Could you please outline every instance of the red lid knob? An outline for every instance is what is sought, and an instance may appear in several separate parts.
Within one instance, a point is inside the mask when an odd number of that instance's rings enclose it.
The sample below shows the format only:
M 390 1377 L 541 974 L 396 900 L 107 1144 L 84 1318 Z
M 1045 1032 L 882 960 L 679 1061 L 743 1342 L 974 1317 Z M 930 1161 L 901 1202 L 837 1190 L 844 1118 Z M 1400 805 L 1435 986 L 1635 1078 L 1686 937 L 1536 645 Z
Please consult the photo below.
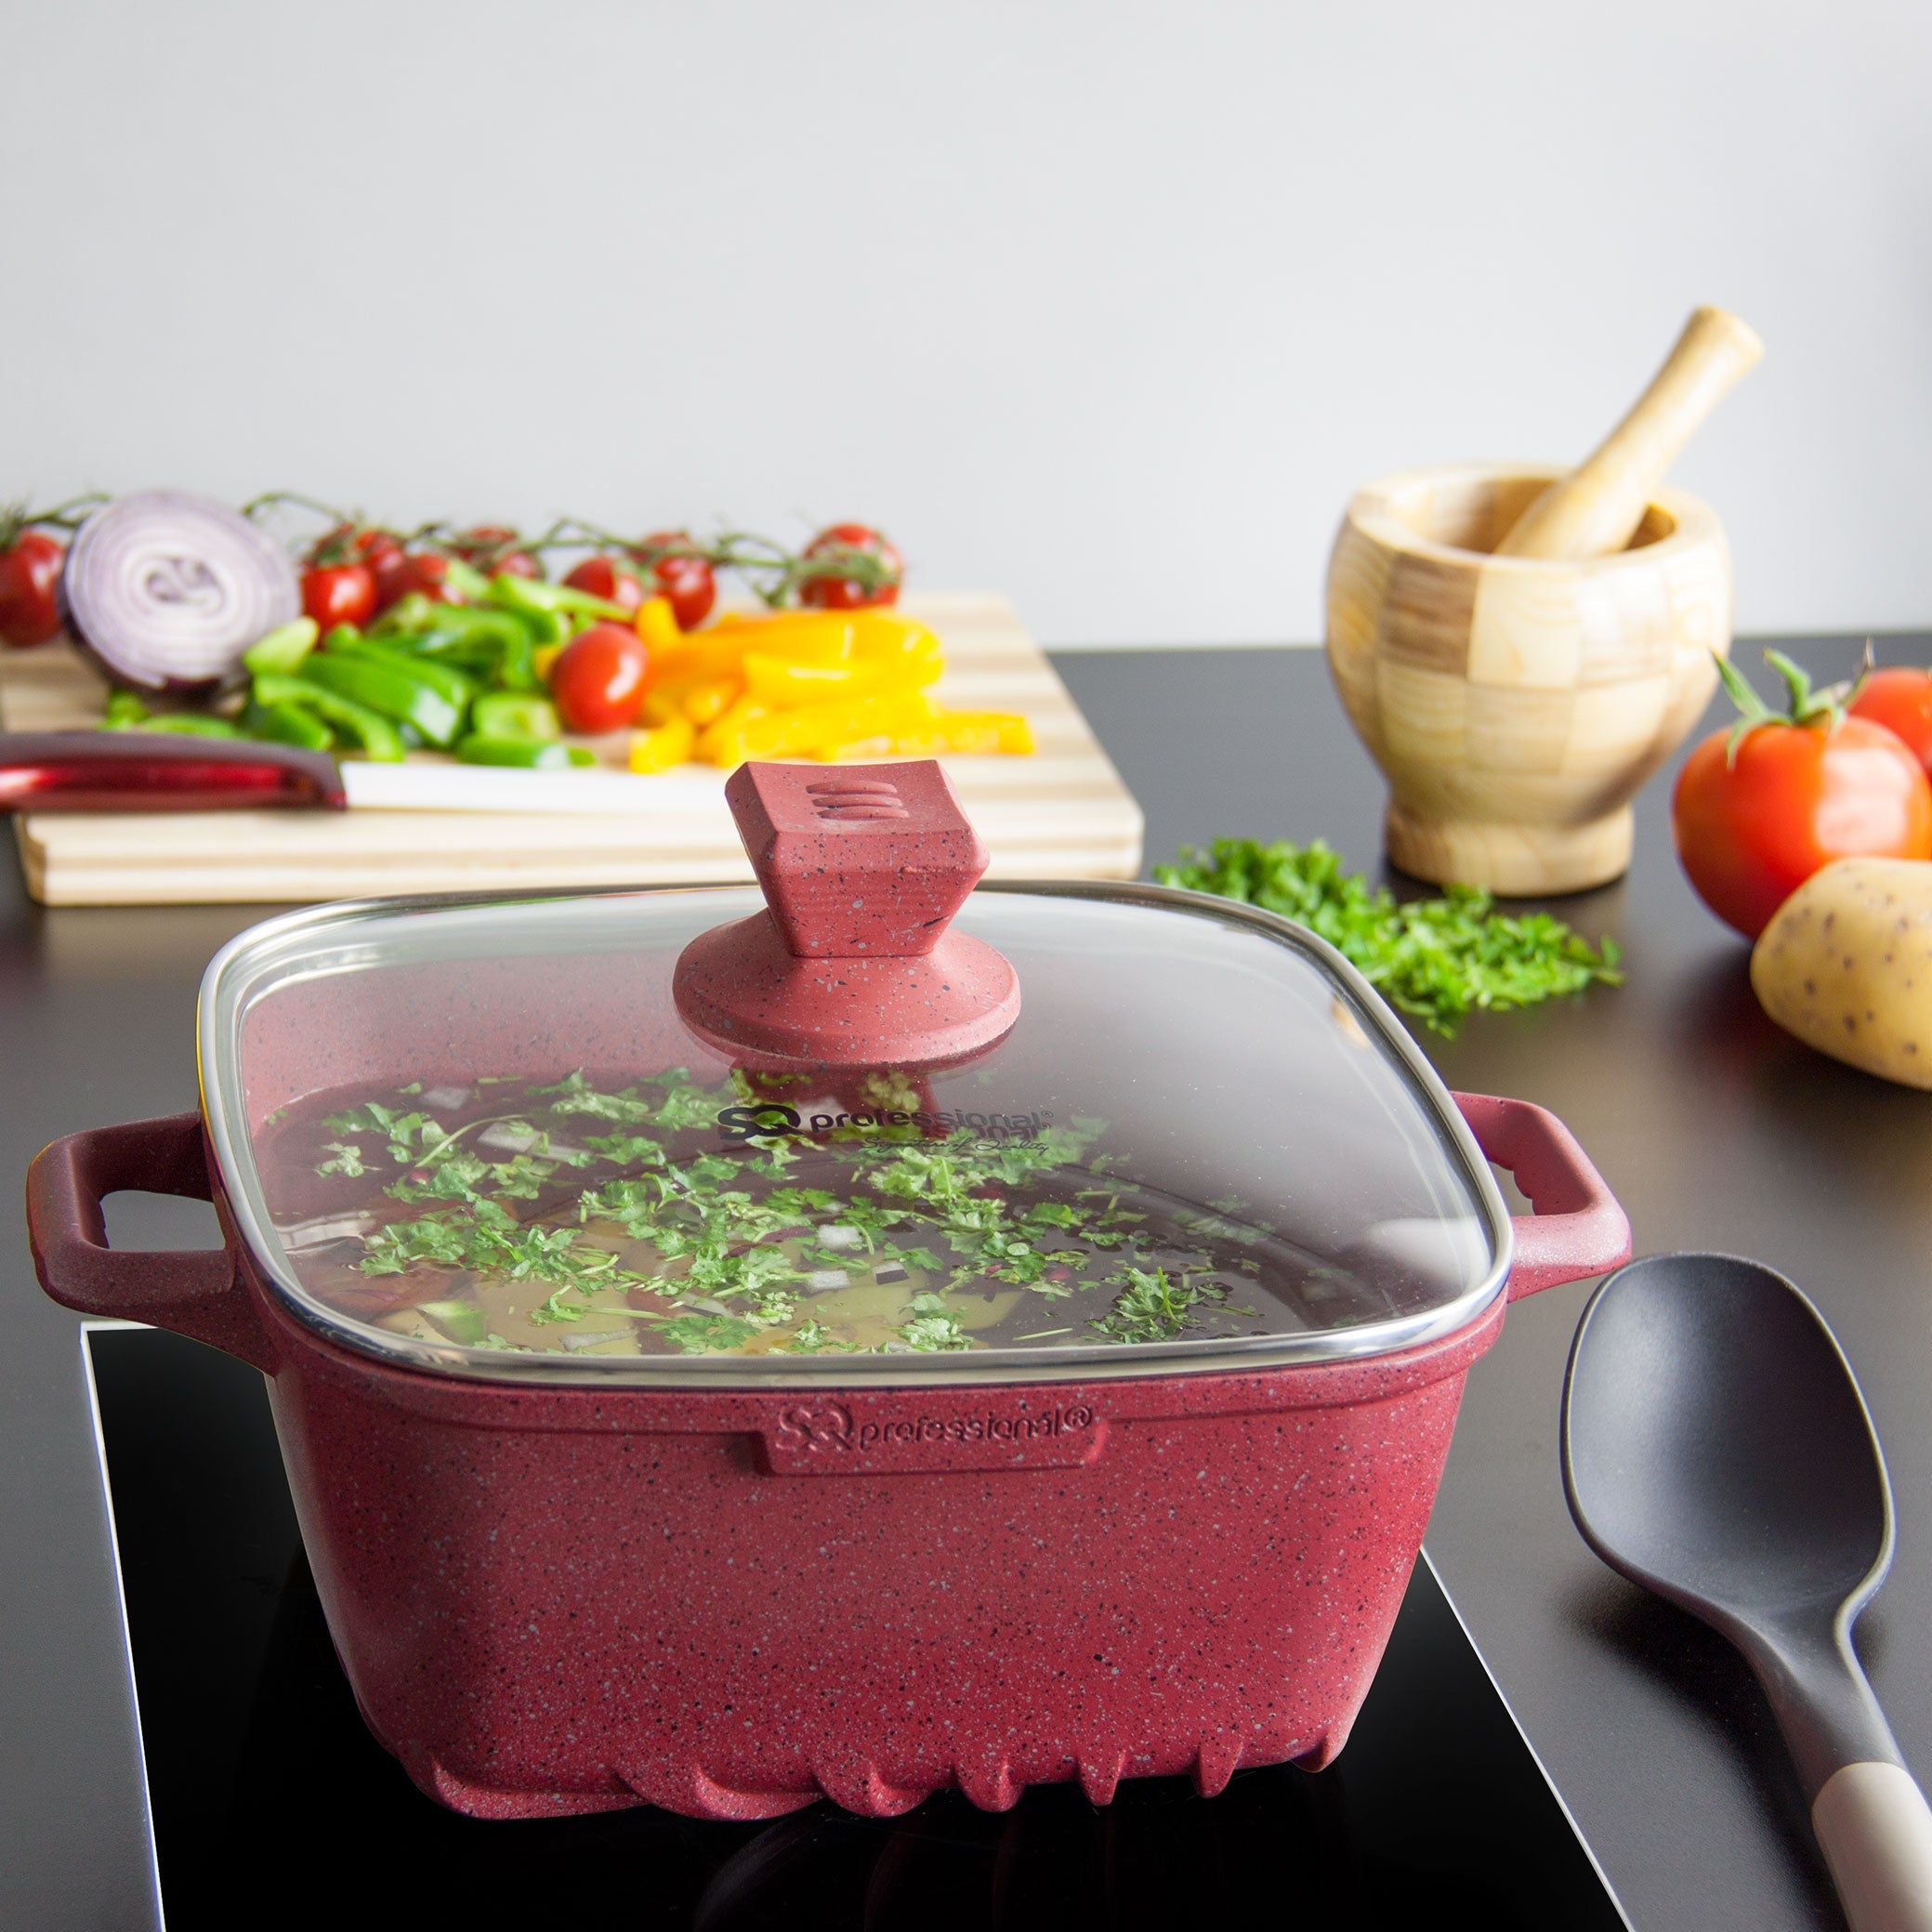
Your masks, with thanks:
M 936 761 L 849 767 L 746 764 L 728 781 L 727 796 L 767 900 L 767 911 L 699 936 L 679 957 L 673 996 L 685 1021 L 705 1040 L 752 1062 L 909 1067 L 964 1057 L 990 1045 L 1010 1030 L 1019 1011 L 1019 987 L 1009 963 L 984 942 L 946 928 L 987 867 L 988 855 Z
M 748 762 L 732 774 L 725 792 L 773 919 L 792 953 L 802 957 L 915 956 L 928 953 L 987 867 L 989 854 L 961 808 L 943 770 L 935 761 L 835 768 Z

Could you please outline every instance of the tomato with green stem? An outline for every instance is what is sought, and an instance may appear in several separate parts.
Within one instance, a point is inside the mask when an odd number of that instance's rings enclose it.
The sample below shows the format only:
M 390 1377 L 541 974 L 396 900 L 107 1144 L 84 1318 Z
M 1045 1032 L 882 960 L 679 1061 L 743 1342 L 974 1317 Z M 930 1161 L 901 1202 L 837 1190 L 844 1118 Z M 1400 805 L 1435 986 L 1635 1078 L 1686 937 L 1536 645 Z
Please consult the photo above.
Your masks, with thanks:
M 375 614 L 376 595 L 375 575 L 367 566 L 358 561 L 309 568 L 302 575 L 300 585 L 304 612 L 325 632 L 338 624 L 365 625 Z
M 96 492 L 36 515 L 24 506 L 0 506 L 0 640 L 21 649 L 46 642 L 59 632 L 63 622 L 58 586 L 65 559 L 65 544 L 52 532 L 75 530 L 89 512 L 108 500 Z
M 608 600 L 628 611 L 636 611 L 645 599 L 644 586 L 637 573 L 619 559 L 607 555 L 599 554 L 581 559 L 563 579 L 565 585 Z
M 712 557 L 684 531 L 659 531 L 644 536 L 629 552 L 637 562 L 651 571 L 656 594 L 668 599 L 680 631 L 697 629 L 714 607 L 716 594 L 716 569 Z
M 57 589 L 65 556 L 65 545 L 44 530 L 27 529 L 20 532 L 0 552 L 0 639 L 14 647 L 32 647 L 52 638 L 61 626 Z
M 1814 690 L 1806 673 L 1782 652 L 1765 652 L 1788 687 L 1789 709 L 1772 711 L 1733 666 L 1720 659 L 1718 669 L 1740 715 L 1734 725 L 1711 733 L 1693 749 L 1680 773 L 1671 800 L 1673 833 L 1681 865 L 1695 890 L 1717 916 L 1754 941 L 1786 898 L 1823 865 L 1845 856 L 1932 859 L 1932 784 L 1910 747 L 1886 726 L 1847 712 L 1854 687 L 1844 683 Z
M 375 584 L 375 614 L 378 616 L 417 586 L 410 558 L 401 540 L 394 532 L 379 529 L 366 529 L 357 536 L 356 545 Z
M 443 547 L 487 576 L 509 574 L 533 581 L 542 579 L 545 573 L 535 556 L 526 549 L 520 533 L 511 527 L 483 524 L 470 527 L 442 540 Z
M 851 610 L 896 603 L 904 568 L 900 553 L 878 531 L 859 522 L 841 522 L 823 529 L 807 545 L 794 573 L 800 603 L 826 610 Z

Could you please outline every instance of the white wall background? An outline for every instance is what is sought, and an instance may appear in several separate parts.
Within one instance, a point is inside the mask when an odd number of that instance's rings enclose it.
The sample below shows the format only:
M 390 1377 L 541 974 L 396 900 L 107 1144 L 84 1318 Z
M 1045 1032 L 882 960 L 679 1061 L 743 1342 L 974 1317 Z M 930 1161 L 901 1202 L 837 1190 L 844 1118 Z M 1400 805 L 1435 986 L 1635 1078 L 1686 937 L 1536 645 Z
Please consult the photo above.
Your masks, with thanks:
M 1715 501 L 1732 532 L 1742 629 L 1898 627 L 1932 621 L 1932 10 L 1920 0 L 1686 0 L 1149 4 L 1149 0 L 679 0 L 677 4 L 219 0 L 0 3 L 0 496 L 172 483 L 233 498 L 285 484 L 399 520 L 583 513 L 624 529 L 724 515 L 790 536 L 835 516 L 881 521 L 929 586 L 1002 586 L 1049 644 L 1314 638 L 1327 544 L 1348 489 L 1385 469 L 1459 457 L 1579 455 L 1644 381 L 1696 301 L 1731 306 L 1760 329 L 1769 353 L 1681 462 L 1676 480 Z

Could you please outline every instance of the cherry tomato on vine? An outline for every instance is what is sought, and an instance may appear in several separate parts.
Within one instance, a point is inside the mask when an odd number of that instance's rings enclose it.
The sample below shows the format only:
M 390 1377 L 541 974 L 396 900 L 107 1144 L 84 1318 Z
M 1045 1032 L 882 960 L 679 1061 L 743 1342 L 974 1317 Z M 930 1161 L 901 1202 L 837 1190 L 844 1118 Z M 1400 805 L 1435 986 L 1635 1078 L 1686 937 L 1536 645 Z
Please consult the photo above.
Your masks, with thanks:
M 566 585 L 615 603 L 626 611 L 636 611 L 645 599 L 643 584 L 636 572 L 611 557 L 598 555 L 583 559 L 562 580 Z
M 1738 725 L 1713 732 L 1693 749 L 1680 773 L 1672 798 L 1673 831 L 1678 856 L 1690 883 L 1712 912 L 1749 939 L 1755 940 L 1786 897 L 1833 859 L 1856 856 L 1932 859 L 1932 786 L 1912 750 L 1892 731 L 1864 716 L 1845 715 L 1846 687 L 1812 691 L 1805 672 L 1775 651 L 1765 653 L 1791 688 L 1790 711 L 1773 713 L 1730 664 L 1720 664 L 1726 685 L 1741 713 Z
M 401 552 L 401 564 L 407 574 L 403 586 L 405 592 L 419 592 L 434 602 L 454 603 L 459 599 L 447 582 L 449 560 L 445 556 L 430 551 Z
M 567 729 L 587 734 L 605 733 L 634 722 L 641 708 L 649 680 L 649 654 L 636 632 L 626 625 L 609 621 L 592 624 L 567 645 L 549 669 L 550 694 Z
M 342 623 L 361 627 L 369 622 L 376 608 L 376 582 L 373 571 L 365 563 L 350 562 L 307 569 L 300 579 L 304 612 L 325 632 Z
M 536 559 L 520 547 L 520 533 L 507 526 L 485 525 L 469 527 L 449 541 L 449 548 L 464 560 L 488 575 L 509 574 L 532 580 L 541 579 L 544 573 Z
M 56 635 L 61 624 L 57 591 L 65 553 L 64 545 L 45 532 L 28 528 L 0 552 L 0 637 L 10 646 L 26 647 L 43 643 Z
M 1884 726 L 1903 741 L 1927 770 L 1932 773 L 1932 670 L 1899 666 L 1874 670 L 1865 677 L 1847 706 L 1850 715 Z
M 831 525 L 815 535 L 802 554 L 807 563 L 846 562 L 855 567 L 844 572 L 829 570 L 805 575 L 797 594 L 802 604 L 826 610 L 848 610 L 896 603 L 903 571 L 902 559 L 894 546 L 878 531 L 861 523 L 846 522 Z
M 644 537 L 631 553 L 639 562 L 650 564 L 658 594 L 668 599 L 680 630 L 690 631 L 700 626 L 715 604 L 716 590 L 715 568 L 708 558 L 698 552 L 687 531 L 654 532 Z
M 409 591 L 418 588 L 401 540 L 392 531 L 345 521 L 331 529 L 312 545 L 306 557 L 304 583 L 305 610 L 327 629 L 332 621 L 363 623 L 383 611 Z M 343 616 L 331 621 L 307 604 L 309 575 L 349 567 L 360 569 L 367 574 L 372 590 L 367 616 L 361 618 Z
M 652 568 L 658 592 L 668 600 L 680 631 L 695 630 L 714 608 L 716 587 L 714 567 L 707 559 L 690 556 L 675 556 L 662 559 Z

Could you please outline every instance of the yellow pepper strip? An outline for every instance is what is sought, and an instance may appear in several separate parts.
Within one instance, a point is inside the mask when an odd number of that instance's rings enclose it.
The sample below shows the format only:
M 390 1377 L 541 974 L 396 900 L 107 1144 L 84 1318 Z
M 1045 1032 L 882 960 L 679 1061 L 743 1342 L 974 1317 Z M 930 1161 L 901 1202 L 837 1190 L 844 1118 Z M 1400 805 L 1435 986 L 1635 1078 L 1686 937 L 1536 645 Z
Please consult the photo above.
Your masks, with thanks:
M 743 632 L 721 634 L 710 630 L 679 635 L 675 642 L 657 648 L 651 657 L 653 682 L 690 685 L 715 678 L 740 675 L 745 645 Z
M 1016 714 L 940 711 L 930 722 L 899 729 L 886 737 L 860 737 L 816 749 L 813 755 L 827 760 L 878 756 L 933 756 L 946 755 L 1031 755 L 1036 748 L 1026 718 Z
M 666 598 L 651 598 L 638 607 L 634 619 L 634 625 L 653 664 L 675 654 L 685 643 L 685 636 L 677 625 L 672 605 Z
M 816 662 L 836 662 L 850 654 L 854 613 L 832 611 L 799 611 L 754 615 L 730 627 L 746 648 L 785 657 Z
M 746 692 L 759 701 L 778 708 L 889 691 L 914 690 L 934 683 L 945 669 L 939 651 L 892 658 L 855 659 L 830 664 L 806 663 L 748 651 L 743 662 Z
M 559 643 L 535 647 L 532 653 L 532 666 L 537 677 L 547 685 L 550 670 L 565 647 Z
M 630 771 L 642 774 L 663 772 L 691 758 L 696 737 L 696 729 L 687 717 L 674 717 L 658 728 L 634 733 L 631 742 L 628 759 Z
M 750 754 L 739 748 L 744 731 L 756 724 L 780 716 L 747 698 L 742 698 L 699 734 L 696 750 L 697 758 L 726 768 L 733 767 Z
M 684 716 L 694 725 L 701 728 L 712 724 L 730 707 L 744 691 L 743 680 L 735 675 L 703 681 L 690 688 L 684 697 L 680 707 Z
M 850 746 L 922 755 L 940 750 L 987 752 L 1030 750 L 1032 743 L 1022 719 L 1000 714 L 948 713 L 922 692 L 891 692 L 775 711 L 761 711 L 746 699 L 701 736 L 698 756 L 723 766 L 758 757 L 833 757 Z

